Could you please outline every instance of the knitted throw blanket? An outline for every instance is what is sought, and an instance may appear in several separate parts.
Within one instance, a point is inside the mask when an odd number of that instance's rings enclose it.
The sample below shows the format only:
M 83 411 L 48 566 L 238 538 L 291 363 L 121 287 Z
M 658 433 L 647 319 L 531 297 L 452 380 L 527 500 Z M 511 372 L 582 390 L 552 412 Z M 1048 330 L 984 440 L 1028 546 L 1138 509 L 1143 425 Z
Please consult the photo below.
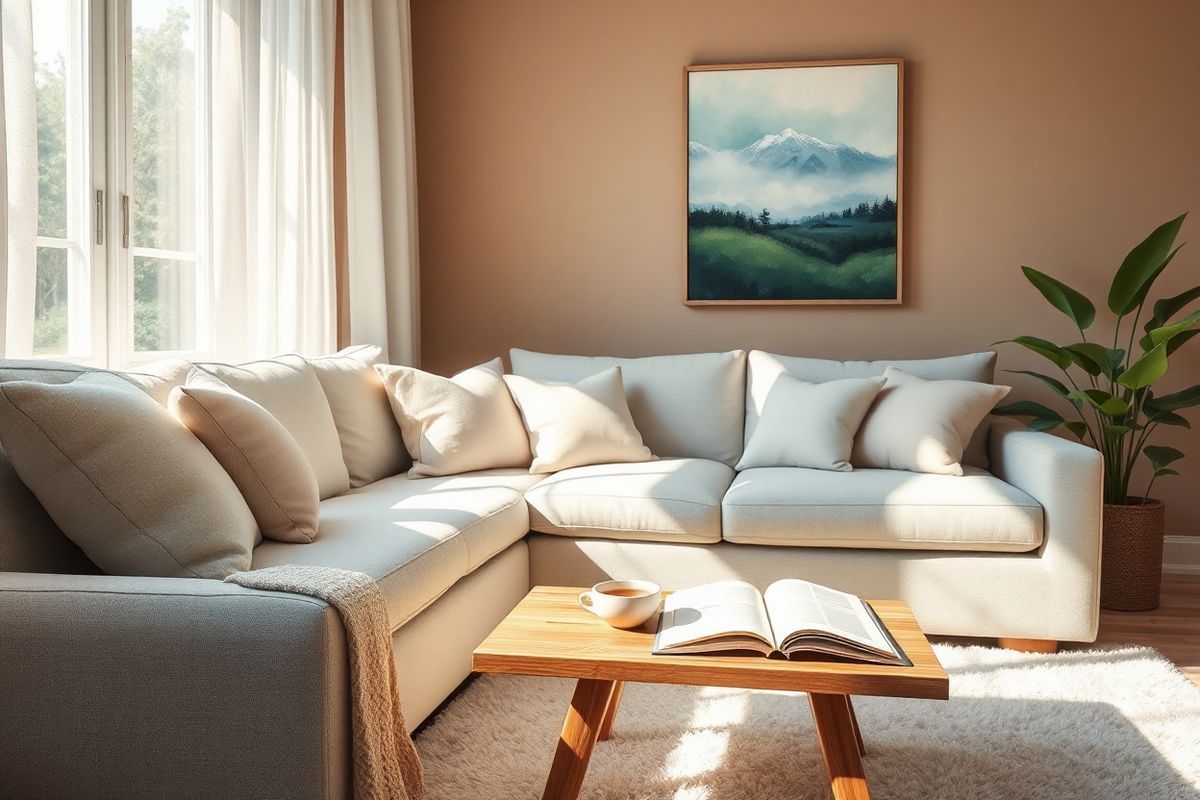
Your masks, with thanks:
M 381 592 L 373 580 L 362 573 L 332 568 L 288 565 L 231 574 L 224 580 L 254 589 L 310 595 L 329 603 L 340 615 L 346 634 L 348 647 L 351 697 L 353 782 L 355 800 L 419 800 L 424 797 L 422 770 L 416 749 L 406 729 L 399 698 L 387 610 Z

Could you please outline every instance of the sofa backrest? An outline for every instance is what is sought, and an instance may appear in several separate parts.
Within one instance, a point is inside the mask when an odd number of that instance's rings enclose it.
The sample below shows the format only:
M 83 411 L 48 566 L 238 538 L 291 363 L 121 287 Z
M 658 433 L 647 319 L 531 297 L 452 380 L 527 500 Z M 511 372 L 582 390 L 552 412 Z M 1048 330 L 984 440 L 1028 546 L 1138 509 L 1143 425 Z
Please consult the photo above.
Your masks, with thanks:
M 746 352 L 739 350 L 727 352 L 626 358 L 555 355 L 512 349 L 510 353 L 513 373 L 540 381 L 576 382 L 614 366 L 620 366 L 631 413 L 644 441 L 655 456 L 703 458 L 734 465 L 742 454 L 745 410 Z

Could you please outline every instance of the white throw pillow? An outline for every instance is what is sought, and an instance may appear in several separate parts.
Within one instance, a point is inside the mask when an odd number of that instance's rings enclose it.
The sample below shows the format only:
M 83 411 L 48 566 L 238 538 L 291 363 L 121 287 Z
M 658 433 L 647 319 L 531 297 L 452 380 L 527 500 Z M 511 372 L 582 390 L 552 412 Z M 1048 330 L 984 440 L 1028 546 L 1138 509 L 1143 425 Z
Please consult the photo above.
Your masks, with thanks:
M 66 384 L 15 382 L 0 385 L 0 437 L 16 471 L 62 531 L 101 569 L 111 574 L 157 577 L 196 577 L 216 579 L 250 568 L 252 549 L 259 540 L 259 527 L 233 480 L 198 439 L 141 389 L 111 373 L 89 372 Z
M 340 440 L 329 402 L 313 368 L 305 359 L 296 355 L 285 355 L 277 358 L 234 365 L 211 363 L 197 363 L 186 384 L 217 388 L 228 387 L 258 403 L 273 415 L 293 437 L 309 461 L 317 478 L 321 500 L 341 494 L 349 489 L 349 475 L 342 453 Z
M 926 380 L 889 366 L 884 374 L 886 382 L 863 422 L 855 441 L 851 463 L 856 467 L 898 469 L 936 474 L 963 475 L 962 459 L 964 450 L 972 434 L 997 403 L 1009 393 L 1011 387 L 959 380 Z
M 745 410 L 746 354 L 742 351 L 623 358 L 556 355 L 512 349 L 510 353 L 513 374 L 536 380 L 572 383 L 614 366 L 620 366 L 630 412 L 647 446 L 659 457 L 704 458 L 734 466 L 742 451 Z
M 406 446 L 414 462 L 408 474 L 413 478 L 450 475 L 483 469 L 528 466 L 531 458 L 528 438 L 517 408 L 504 382 L 501 361 L 497 358 L 447 378 L 406 366 L 374 365 L 385 387 Z
M 346 348 L 330 356 L 310 359 L 330 406 L 339 437 L 351 488 L 356 488 L 404 472 L 412 464 L 381 379 L 372 366 L 381 362 L 382 349 L 374 345 L 361 345 Z
M 851 470 L 850 460 L 856 432 L 885 382 L 883 377 L 842 379 L 819 383 L 807 383 L 782 372 L 766 392 L 757 424 L 736 469 L 741 470 L 759 467 L 799 467 L 843 471 Z
M 504 378 L 523 417 L 533 455 L 530 471 L 533 475 L 551 473 L 572 467 L 605 463 L 644 462 L 653 458 L 634 422 L 625 396 L 620 366 L 615 366 L 571 384 L 542 382 L 515 375 L 505 375 Z
M 993 383 L 997 353 L 991 351 L 955 356 L 910 360 L 844 361 L 776 355 L 753 349 L 748 356 L 748 375 L 746 385 L 745 441 L 749 442 L 753 434 L 763 402 L 777 375 L 784 372 L 800 380 L 816 383 L 848 378 L 881 377 L 889 366 L 928 380 L 961 380 L 985 383 Z M 964 453 L 963 463 L 988 469 L 987 439 L 990 426 L 986 417 L 976 431 Z

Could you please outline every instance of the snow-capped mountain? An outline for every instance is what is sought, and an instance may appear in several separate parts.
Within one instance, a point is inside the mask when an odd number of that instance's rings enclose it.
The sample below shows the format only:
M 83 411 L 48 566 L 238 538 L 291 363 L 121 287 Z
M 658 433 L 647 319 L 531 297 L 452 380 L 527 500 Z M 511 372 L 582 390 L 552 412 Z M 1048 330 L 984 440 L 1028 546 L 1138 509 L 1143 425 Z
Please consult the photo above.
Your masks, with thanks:
M 811 175 L 831 173 L 848 175 L 879 171 L 893 167 L 895 160 L 891 157 L 882 157 L 844 144 L 833 144 L 796 131 L 789 127 L 777 134 L 768 134 L 738 152 L 749 164 L 773 171 L 788 170 L 804 175 Z M 689 142 L 689 154 L 693 144 Z
M 698 142 L 688 141 L 688 151 L 689 159 L 702 159 L 711 156 L 715 151 L 711 148 Z

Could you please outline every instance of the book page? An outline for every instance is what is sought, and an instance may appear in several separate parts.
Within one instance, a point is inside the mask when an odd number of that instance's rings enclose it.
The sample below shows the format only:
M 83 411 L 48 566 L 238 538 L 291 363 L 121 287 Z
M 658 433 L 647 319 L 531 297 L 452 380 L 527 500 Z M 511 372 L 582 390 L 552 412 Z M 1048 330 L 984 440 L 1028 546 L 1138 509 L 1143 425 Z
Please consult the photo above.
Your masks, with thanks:
M 734 580 L 717 582 L 674 592 L 666 598 L 653 652 L 698 652 L 725 649 L 751 649 L 769 654 L 774 647 L 770 624 L 761 594 L 749 583 Z
M 794 578 L 774 582 L 764 593 L 764 602 L 776 635 L 776 647 L 782 650 L 788 641 L 804 634 L 827 634 L 879 652 L 898 655 L 862 600 L 857 596 Z

